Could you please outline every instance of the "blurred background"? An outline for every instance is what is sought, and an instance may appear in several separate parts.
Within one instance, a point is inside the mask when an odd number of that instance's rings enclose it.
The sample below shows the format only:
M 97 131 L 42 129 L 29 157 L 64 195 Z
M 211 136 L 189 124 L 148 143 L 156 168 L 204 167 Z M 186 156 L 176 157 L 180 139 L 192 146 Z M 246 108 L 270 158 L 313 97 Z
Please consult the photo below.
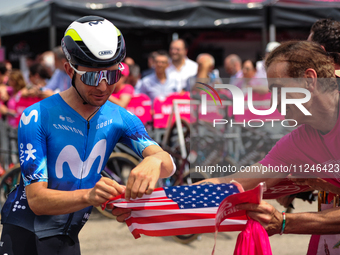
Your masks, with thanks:
M 215 67 L 220 71 L 220 77 L 228 77 L 223 67 L 223 61 L 225 57 L 232 53 L 239 55 L 243 59 L 252 59 L 256 61 L 263 58 L 267 42 L 276 41 L 280 42 L 292 39 L 307 39 L 312 24 L 318 19 L 325 18 L 340 19 L 340 2 L 336 0 L 257 0 L 250 1 L 242 0 L 140 0 L 93 0 L 89 1 L 79 0 L 21 0 L 11 1 L 1 0 L 0 16 L 1 28 L 1 43 L 0 60 L 6 60 L 12 63 L 14 68 L 20 68 L 20 60 L 24 63 L 23 55 L 26 59 L 36 59 L 37 55 L 50 50 L 59 45 L 64 32 L 67 26 L 76 19 L 86 15 L 97 15 L 105 17 L 114 23 L 123 32 L 127 46 L 127 55 L 135 60 L 140 66 L 141 70 L 147 69 L 147 59 L 150 52 L 161 49 L 168 50 L 171 40 L 178 38 L 184 38 L 188 44 L 188 58 L 195 59 L 200 52 L 209 53 L 215 57 Z

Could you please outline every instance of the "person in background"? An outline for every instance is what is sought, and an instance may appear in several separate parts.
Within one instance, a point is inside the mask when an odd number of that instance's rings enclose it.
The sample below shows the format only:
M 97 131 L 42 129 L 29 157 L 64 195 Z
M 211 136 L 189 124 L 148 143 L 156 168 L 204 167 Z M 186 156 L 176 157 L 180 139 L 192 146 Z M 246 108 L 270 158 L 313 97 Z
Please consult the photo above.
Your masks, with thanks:
M 5 62 L 0 62 L 0 99 L 4 104 L 9 99 L 8 90 L 7 92 L 8 88 L 7 84 L 8 76 L 8 72 L 7 67 Z M 6 83 L 5 81 L 6 78 Z
M 127 81 L 127 83 L 132 85 L 135 88 L 139 82 L 141 78 L 140 69 L 139 65 L 138 64 L 134 64 L 130 66 L 129 67 L 130 72 Z
M 196 59 L 196 63 L 198 64 L 197 75 L 189 78 L 187 84 L 186 91 L 191 91 L 191 90 L 196 83 L 196 82 L 200 82 L 205 83 L 211 85 L 218 84 L 222 84 L 222 82 L 220 78 L 216 72 L 214 70 L 215 65 L 215 61 L 214 57 L 210 54 L 206 53 L 202 53 L 198 55 Z
M 12 64 L 11 62 L 6 60 L 5 63 L 7 71 L 3 80 L 4 85 L 5 84 L 8 84 L 8 81 L 9 75 L 12 70 Z
M 154 52 L 149 53 L 147 61 L 148 67 L 148 69 L 144 70 L 143 72 L 142 70 L 141 78 L 143 78 L 148 75 L 149 75 L 154 72 L 155 68 L 155 58 L 157 54 L 157 51 L 152 51 Z
M 7 121 L 10 126 L 16 129 L 18 125 L 17 121 L 17 117 L 18 113 L 16 111 L 16 105 L 23 95 L 22 94 L 26 89 L 27 91 L 25 80 L 21 71 L 16 69 L 13 69 L 10 74 L 9 76 L 8 83 L 11 88 L 10 98 L 7 102 Z
M 170 60 L 169 56 L 166 51 L 158 51 L 155 61 L 155 72 L 145 77 L 141 80 L 141 84 L 137 91 L 136 88 L 136 94 L 142 93 L 148 95 L 152 102 L 153 102 L 156 97 L 165 97 L 175 92 L 179 92 L 178 80 L 167 75 L 166 68 L 169 66 Z
M 47 67 L 39 63 L 35 63 L 29 67 L 29 82 L 27 85 L 28 90 L 37 86 L 39 89 L 46 86 L 46 85 L 51 77 Z
M 267 82 L 264 82 L 264 79 L 258 79 L 255 64 L 254 62 L 248 59 L 243 62 L 242 68 L 243 78 L 239 79 L 236 83 L 235 85 L 244 91 L 244 93 L 247 93 L 248 89 L 249 86 L 250 87 L 254 90 L 252 91 L 261 95 L 266 94 L 269 92 L 267 84 Z
M 123 62 L 124 63 L 129 66 L 136 64 L 135 63 L 134 59 L 133 59 L 130 57 L 126 57 Z
M 50 77 L 52 76 L 54 72 L 56 67 L 55 60 L 55 54 L 53 50 L 51 51 L 46 51 L 41 54 L 36 60 L 36 62 L 40 63 L 42 65 L 46 68 L 48 72 Z
M 187 80 L 191 77 L 196 75 L 197 73 L 198 64 L 187 57 L 188 49 L 186 42 L 182 39 L 178 39 L 171 42 L 169 50 L 169 54 L 171 59 L 171 63 L 166 70 L 166 74 L 169 79 L 176 79 L 178 84 L 177 90 L 180 91 L 184 90 L 187 85 Z
M 231 54 L 227 56 L 224 61 L 224 68 L 225 70 L 230 76 L 229 84 L 235 84 L 237 80 L 243 77 L 242 68 L 242 61 L 240 57 L 238 55 L 234 54 Z
M 123 63 L 122 62 L 122 66 L 125 68 L 121 71 L 122 75 L 119 81 L 115 84 L 115 88 L 113 92 L 109 98 L 109 102 L 110 101 L 124 108 L 126 108 L 130 101 L 134 93 L 134 87 L 131 85 L 126 83 L 130 72 L 129 70 L 129 66 L 127 64 Z
M 316 21 L 311 28 L 310 33 L 307 40 L 316 42 L 322 45 L 323 48 L 333 57 L 334 61 L 335 69 L 335 73 L 338 78 L 338 85 L 340 91 L 340 79 L 339 81 L 340 73 L 340 22 L 330 19 L 321 19 Z
M 266 72 L 264 64 L 264 60 L 260 60 L 256 62 L 256 71 L 257 69 L 256 76 L 258 78 L 266 78 Z M 274 50 L 274 49 L 280 45 L 280 43 L 273 41 L 274 42 L 269 42 L 266 46 L 265 52 L 265 56 L 264 59 L 268 56 L 270 52 Z
M 55 62 L 55 70 L 51 78 L 44 88 L 42 90 L 42 94 L 41 96 L 45 98 L 57 93 L 64 91 L 71 87 L 71 80 L 70 78 L 65 71 L 64 66 L 67 61 L 67 60 L 62 50 L 61 46 L 59 46 L 53 49 L 53 50 Z

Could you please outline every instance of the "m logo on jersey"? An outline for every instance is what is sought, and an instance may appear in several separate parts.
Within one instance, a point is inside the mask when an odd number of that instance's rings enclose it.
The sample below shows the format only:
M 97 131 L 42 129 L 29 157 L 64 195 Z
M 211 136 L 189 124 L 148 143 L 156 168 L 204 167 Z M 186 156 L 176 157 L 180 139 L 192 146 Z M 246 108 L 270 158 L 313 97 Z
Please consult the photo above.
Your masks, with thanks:
M 60 153 L 56 161 L 55 169 L 57 178 L 62 178 L 64 173 L 63 172 L 63 164 L 68 163 L 70 169 L 73 175 L 78 179 L 85 178 L 89 173 L 95 160 L 100 156 L 100 162 L 98 166 L 97 173 L 99 174 L 101 170 L 103 163 L 105 155 L 107 143 L 104 138 L 96 143 L 87 159 L 83 162 L 77 150 L 74 146 L 70 145 L 66 146 Z
M 21 123 L 25 124 L 23 125 L 28 125 L 30 123 L 31 119 L 34 116 L 35 117 L 34 120 L 36 123 L 38 120 L 38 111 L 36 110 L 32 110 L 27 117 L 24 112 L 22 114 L 20 120 L 20 127 L 22 126 Z

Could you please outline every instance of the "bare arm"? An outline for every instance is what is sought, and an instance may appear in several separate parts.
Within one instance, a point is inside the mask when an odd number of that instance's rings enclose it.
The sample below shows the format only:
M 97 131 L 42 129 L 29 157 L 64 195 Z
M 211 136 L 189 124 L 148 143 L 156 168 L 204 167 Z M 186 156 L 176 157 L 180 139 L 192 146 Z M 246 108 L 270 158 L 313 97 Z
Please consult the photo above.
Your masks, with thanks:
M 334 208 L 318 212 L 290 213 L 286 213 L 286 223 L 284 231 L 285 234 L 339 234 L 340 232 L 339 226 L 340 222 L 340 208 Z M 243 204 L 237 205 L 237 209 L 242 210 L 247 210 L 247 215 L 260 223 L 267 231 L 269 236 L 280 233 L 281 232 L 283 219 L 282 214 L 271 205 L 263 201 L 259 205 L 255 204 Z
M 330 183 L 323 179 L 319 178 L 290 178 L 293 182 L 299 185 L 307 185 L 311 187 L 311 190 L 327 191 L 336 194 L 340 194 L 340 188 Z
M 113 96 L 111 96 L 109 97 L 109 101 L 110 101 L 124 108 L 126 108 L 130 101 L 132 96 L 128 94 L 122 94 L 119 99 Z
M 72 191 L 65 191 L 50 189 L 47 186 L 47 182 L 37 182 L 26 186 L 26 193 L 28 202 L 31 209 L 36 215 L 57 215 L 71 213 L 80 210 L 89 206 L 98 206 L 110 199 L 124 192 L 124 187 L 109 178 L 103 177 L 96 183 L 95 188 L 89 189 L 84 189 Z
M 286 217 L 286 225 L 284 233 L 291 234 L 320 234 L 318 235 L 327 234 L 340 234 L 340 227 L 339 229 L 340 222 L 340 208 L 334 208 L 318 212 L 293 213 L 287 214 Z
M 131 171 L 127 184 L 126 188 L 125 197 L 128 201 L 131 198 L 141 197 L 145 194 L 151 194 L 154 189 L 159 178 L 165 178 L 171 175 L 174 168 L 172 160 L 169 154 L 160 147 L 156 145 L 151 145 L 146 148 L 143 152 L 143 161 L 136 167 Z

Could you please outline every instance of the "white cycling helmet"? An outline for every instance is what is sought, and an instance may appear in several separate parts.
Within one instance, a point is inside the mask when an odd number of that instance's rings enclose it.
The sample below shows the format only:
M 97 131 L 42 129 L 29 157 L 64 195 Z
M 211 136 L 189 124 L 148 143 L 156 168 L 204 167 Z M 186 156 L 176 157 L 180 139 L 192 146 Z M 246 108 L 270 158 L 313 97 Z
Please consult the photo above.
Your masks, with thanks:
M 98 16 L 85 16 L 71 23 L 67 29 L 61 42 L 61 46 L 68 61 L 75 66 L 79 65 L 81 66 L 98 68 L 105 67 L 109 67 L 119 63 L 125 58 L 126 50 L 124 39 L 120 31 L 108 20 Z

